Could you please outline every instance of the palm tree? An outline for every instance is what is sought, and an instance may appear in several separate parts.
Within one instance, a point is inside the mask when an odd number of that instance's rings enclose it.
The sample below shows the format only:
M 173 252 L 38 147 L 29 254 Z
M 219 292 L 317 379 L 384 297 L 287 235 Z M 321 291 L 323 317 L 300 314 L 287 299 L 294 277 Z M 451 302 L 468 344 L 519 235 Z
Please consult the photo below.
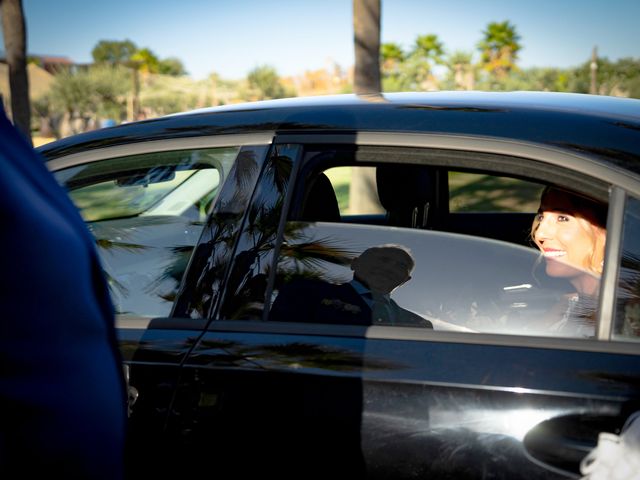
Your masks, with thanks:
M 139 72 L 142 73 L 144 78 L 148 77 L 151 74 L 158 73 L 160 68 L 160 62 L 157 56 L 148 48 L 143 48 L 138 50 L 133 54 L 131 56 L 129 60 L 137 65 Z
M 414 46 L 408 58 L 407 65 L 408 74 L 414 83 L 417 89 L 425 90 L 435 87 L 435 82 L 432 77 L 432 69 L 434 65 L 443 63 L 444 48 L 442 43 L 435 34 L 420 35 L 416 38 Z
M 354 92 L 360 95 L 370 95 L 372 100 L 382 99 L 379 95 L 382 90 L 380 71 L 380 15 L 381 7 L 380 0 L 353 0 L 354 45 L 355 53 Z M 362 187 L 370 184 L 372 179 L 370 175 L 364 174 L 357 170 L 352 175 L 351 192 L 350 197 L 353 206 L 369 204 L 373 200 L 373 194 L 363 195 L 359 192 L 368 191 Z
M 522 47 L 519 42 L 521 37 L 517 34 L 515 25 L 510 24 L 508 20 L 503 22 L 490 22 L 483 34 L 483 38 L 478 44 L 478 48 L 482 53 L 481 62 L 485 69 L 493 74 L 499 79 L 506 77 L 508 73 L 516 68 L 515 62 L 518 58 L 518 52 Z
M 432 61 L 436 63 L 442 63 L 442 57 L 444 54 L 444 50 L 443 45 L 436 34 L 429 34 L 425 35 L 421 35 L 416 38 L 414 48 L 411 54 L 417 55 L 424 58 L 424 59 Z
M 381 50 L 382 72 L 386 75 L 392 75 L 398 73 L 400 66 L 405 59 L 405 55 L 401 47 L 397 43 L 389 42 L 381 45 Z
M 31 142 L 31 116 L 29 96 L 29 85 L 27 72 L 26 51 L 26 28 L 22 4 L 22 0 L 0 0 L 0 12 L 2 16 L 2 24 L 7 63 L 9 68 L 9 74 L 11 105 L 11 111 L 14 125 L 20 130 L 29 142 Z
M 353 0 L 354 43 L 355 51 L 354 90 L 356 94 L 377 94 L 381 91 L 380 70 L 380 0 Z
M 458 50 L 452 53 L 447 59 L 447 63 L 455 88 L 460 90 L 473 90 L 475 85 L 475 67 L 472 62 L 472 53 Z

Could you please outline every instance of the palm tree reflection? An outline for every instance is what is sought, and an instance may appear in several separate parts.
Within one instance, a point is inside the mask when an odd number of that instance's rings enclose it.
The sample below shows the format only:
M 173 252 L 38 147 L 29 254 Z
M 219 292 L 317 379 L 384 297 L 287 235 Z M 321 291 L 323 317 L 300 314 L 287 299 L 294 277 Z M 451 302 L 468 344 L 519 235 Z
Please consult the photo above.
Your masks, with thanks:
M 619 278 L 620 278 L 617 295 L 617 309 L 615 333 L 635 337 L 640 337 L 640 257 L 634 253 L 625 250 L 622 255 Z

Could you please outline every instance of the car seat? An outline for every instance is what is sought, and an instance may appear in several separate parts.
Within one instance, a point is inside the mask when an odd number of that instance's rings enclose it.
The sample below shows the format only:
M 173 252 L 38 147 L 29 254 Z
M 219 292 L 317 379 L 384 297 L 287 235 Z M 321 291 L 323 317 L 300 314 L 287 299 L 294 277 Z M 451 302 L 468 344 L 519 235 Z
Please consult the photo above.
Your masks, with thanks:
M 437 203 L 437 188 L 436 173 L 432 166 L 414 165 L 385 164 L 377 167 L 376 172 L 376 178 L 379 200 L 387 212 L 387 220 L 389 225 L 413 228 L 433 228 L 436 217 L 434 209 Z
M 329 179 L 324 173 L 320 173 L 310 181 L 305 197 L 303 210 L 302 211 L 301 220 L 306 221 L 341 222 L 341 217 L 337 199 L 332 185 Z

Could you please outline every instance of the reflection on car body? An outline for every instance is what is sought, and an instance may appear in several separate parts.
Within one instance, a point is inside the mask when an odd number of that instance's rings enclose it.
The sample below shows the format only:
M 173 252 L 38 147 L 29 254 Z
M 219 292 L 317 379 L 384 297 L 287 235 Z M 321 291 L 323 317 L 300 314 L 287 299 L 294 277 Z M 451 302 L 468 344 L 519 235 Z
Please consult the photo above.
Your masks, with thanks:
M 183 475 L 199 472 L 205 459 L 212 476 L 276 475 L 283 477 L 343 475 L 361 478 L 564 478 L 577 475 L 579 463 L 603 431 L 616 432 L 632 412 L 640 409 L 640 235 L 640 101 L 578 95 L 527 93 L 461 93 L 387 94 L 380 103 L 353 96 L 284 100 L 213 108 L 90 132 L 40 147 L 51 170 L 70 193 L 96 237 L 117 310 L 120 340 L 136 402 L 131 406 L 129 454 L 131 475 Z M 548 275 L 531 230 L 541 192 L 551 184 L 608 204 L 605 258 L 588 332 L 560 334 L 544 323 L 570 291 L 567 280 Z M 337 291 L 354 280 L 354 260 L 380 244 L 409 251 L 415 265 L 409 274 L 375 273 L 386 286 L 372 288 L 374 280 L 357 281 L 350 297 Z M 376 288 L 386 295 L 384 307 L 373 306 Z M 397 314 L 414 320 L 396 322 Z

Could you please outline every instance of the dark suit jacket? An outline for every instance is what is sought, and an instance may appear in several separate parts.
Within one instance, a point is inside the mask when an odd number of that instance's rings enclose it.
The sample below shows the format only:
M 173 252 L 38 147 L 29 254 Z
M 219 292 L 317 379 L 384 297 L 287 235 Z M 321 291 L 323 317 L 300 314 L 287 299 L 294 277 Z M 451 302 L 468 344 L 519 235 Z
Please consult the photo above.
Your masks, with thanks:
M 399 306 L 395 301 L 391 300 L 387 306 L 374 302 L 372 307 L 349 283 L 339 284 L 333 284 L 317 280 L 302 279 L 293 281 L 282 288 L 272 306 L 269 316 L 269 320 L 299 322 L 352 325 L 390 325 L 433 328 L 431 322 L 418 315 Z
M 0 472 L 19 471 L 27 478 L 45 472 L 47 477 L 116 479 L 122 477 L 126 405 L 121 359 L 117 348 L 112 307 L 92 237 L 75 207 L 36 154 L 0 111 L 0 435 Z

